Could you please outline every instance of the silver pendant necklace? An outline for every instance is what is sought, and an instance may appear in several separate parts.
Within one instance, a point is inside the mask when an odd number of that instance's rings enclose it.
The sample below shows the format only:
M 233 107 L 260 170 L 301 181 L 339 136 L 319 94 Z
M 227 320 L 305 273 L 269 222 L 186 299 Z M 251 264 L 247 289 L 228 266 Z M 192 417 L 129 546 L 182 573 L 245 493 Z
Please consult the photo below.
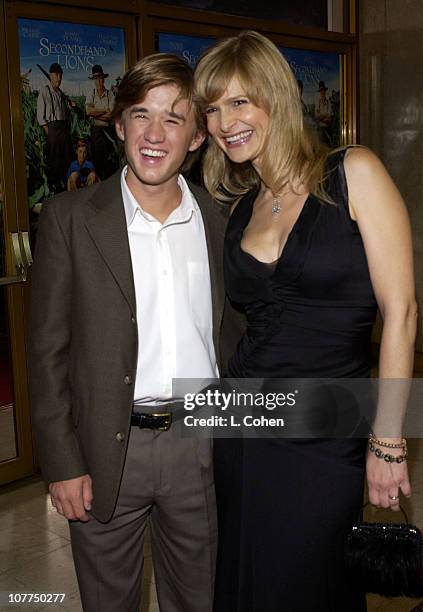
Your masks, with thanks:
M 271 211 L 272 212 L 272 216 L 278 215 L 281 212 L 282 208 L 281 201 L 279 197 L 277 196 L 273 199 Z

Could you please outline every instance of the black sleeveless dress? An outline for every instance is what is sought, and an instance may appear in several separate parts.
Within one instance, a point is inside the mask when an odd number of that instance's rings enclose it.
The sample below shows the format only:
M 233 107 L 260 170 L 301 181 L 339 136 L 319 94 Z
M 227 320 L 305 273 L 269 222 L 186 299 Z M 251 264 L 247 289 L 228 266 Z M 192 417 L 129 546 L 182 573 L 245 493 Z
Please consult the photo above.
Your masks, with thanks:
M 219 543 L 214 612 L 360 612 L 366 609 L 365 596 L 350 584 L 343 563 L 343 553 L 346 537 L 361 508 L 364 482 L 366 440 L 353 439 L 242 439 L 214 440 L 215 473 L 219 526 Z M 337 205 L 322 203 L 312 195 L 308 197 L 276 265 L 264 264 L 242 250 L 240 244 L 244 230 L 251 218 L 256 192 L 247 193 L 234 210 L 227 228 L 224 258 L 226 287 L 229 297 L 245 309 L 249 326 L 229 364 L 228 377 L 282 378 L 369 377 L 370 336 L 377 309 L 363 244 L 357 225 L 349 216 L 347 187 L 343 165 L 345 150 L 328 157 L 326 191 Z

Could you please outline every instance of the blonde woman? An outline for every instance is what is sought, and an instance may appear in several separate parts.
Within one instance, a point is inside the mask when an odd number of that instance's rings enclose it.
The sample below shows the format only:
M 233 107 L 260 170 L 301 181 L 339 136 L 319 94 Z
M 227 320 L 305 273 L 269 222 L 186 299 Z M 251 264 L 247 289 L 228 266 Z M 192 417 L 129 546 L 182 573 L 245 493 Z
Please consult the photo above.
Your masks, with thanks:
M 224 259 L 227 294 L 246 311 L 249 326 L 229 364 L 230 377 L 303 378 L 368 378 L 370 335 L 378 306 L 384 319 L 379 368 L 380 378 L 406 379 L 411 376 L 416 320 L 410 226 L 403 200 L 380 161 L 367 148 L 348 148 L 329 154 L 305 130 L 297 83 L 285 59 L 268 39 L 255 32 L 246 32 L 219 42 L 202 56 L 196 71 L 197 94 L 206 114 L 210 141 L 204 164 L 205 185 L 216 199 L 233 206 L 226 234 Z M 215 441 L 215 468 L 220 534 L 215 600 L 215 612 L 348 612 L 365 611 L 365 595 L 350 583 L 342 561 L 345 539 L 361 508 L 366 462 L 370 501 L 375 505 L 398 510 L 400 493 L 410 496 L 405 444 L 401 437 L 401 421 L 405 403 L 400 393 L 394 411 L 384 405 L 387 394 L 379 400 L 375 429 L 376 440 L 366 454 L 367 440 L 354 438 L 344 439 L 272 440 L 260 439 Z M 391 420 L 389 435 L 384 422 L 384 413 Z

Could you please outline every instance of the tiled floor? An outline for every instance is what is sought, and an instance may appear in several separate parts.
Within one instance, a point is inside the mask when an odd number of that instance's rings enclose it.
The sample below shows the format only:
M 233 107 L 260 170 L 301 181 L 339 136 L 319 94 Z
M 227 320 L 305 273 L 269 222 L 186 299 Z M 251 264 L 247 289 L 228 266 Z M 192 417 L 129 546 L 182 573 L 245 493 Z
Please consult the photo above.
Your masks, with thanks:
M 80 612 L 81 608 L 75 574 L 73 567 L 67 523 L 51 506 L 44 484 L 36 477 L 23 482 L 0 488 L 0 591 L 25 592 L 54 592 L 67 593 L 63 604 L 20 606 L 0 606 L 0 610 L 30 610 L 34 612 L 42 611 L 63 610 L 69 612 Z M 410 457 L 409 463 L 414 489 L 413 500 L 403 503 L 411 521 L 423 529 L 423 441 L 409 441 Z M 400 599 L 388 600 L 371 596 L 369 600 L 369 612 L 409 612 L 419 604 L 418 600 Z M 155 590 L 151 559 L 151 552 L 147 541 L 145 580 L 146 584 L 144 600 L 139 612 L 159 612 Z M 378 520 L 384 520 L 384 514 L 379 510 Z M 338 612 L 342 612 L 342 601 Z M 368 516 L 373 512 L 369 509 Z
M 81 607 L 76 578 L 73 566 L 67 521 L 57 514 L 50 502 L 44 483 L 38 477 L 0 489 L 0 591 L 50 593 L 67 593 L 63 604 L 57 604 L 22 606 L 0 606 L 0 610 L 18 610 L 44 611 L 63 610 L 67 612 L 81 612 Z M 145 570 L 145 596 L 139 612 L 159 612 L 152 570 L 151 551 L 147 540 Z

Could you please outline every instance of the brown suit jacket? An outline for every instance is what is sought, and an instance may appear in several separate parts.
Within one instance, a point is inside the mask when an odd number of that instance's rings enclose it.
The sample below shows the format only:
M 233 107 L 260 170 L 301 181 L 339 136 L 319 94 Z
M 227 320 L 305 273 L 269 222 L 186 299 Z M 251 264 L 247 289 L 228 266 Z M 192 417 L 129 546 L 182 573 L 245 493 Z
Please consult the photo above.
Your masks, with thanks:
M 28 355 L 29 359 L 31 409 L 41 468 L 47 482 L 70 479 L 89 472 L 93 480 L 93 514 L 101 521 L 110 520 L 116 503 L 125 459 L 130 424 L 138 346 L 135 293 L 126 222 L 120 184 L 120 171 L 105 181 L 77 192 L 61 194 L 44 205 L 40 218 L 33 272 Z M 230 309 L 225 303 L 222 268 L 223 245 L 226 215 L 201 188 L 190 185 L 203 215 L 209 257 L 213 311 L 213 337 L 219 365 L 222 369 L 222 355 L 230 352 L 239 334 L 239 326 L 231 320 Z M 224 325 L 224 343 L 219 340 Z

